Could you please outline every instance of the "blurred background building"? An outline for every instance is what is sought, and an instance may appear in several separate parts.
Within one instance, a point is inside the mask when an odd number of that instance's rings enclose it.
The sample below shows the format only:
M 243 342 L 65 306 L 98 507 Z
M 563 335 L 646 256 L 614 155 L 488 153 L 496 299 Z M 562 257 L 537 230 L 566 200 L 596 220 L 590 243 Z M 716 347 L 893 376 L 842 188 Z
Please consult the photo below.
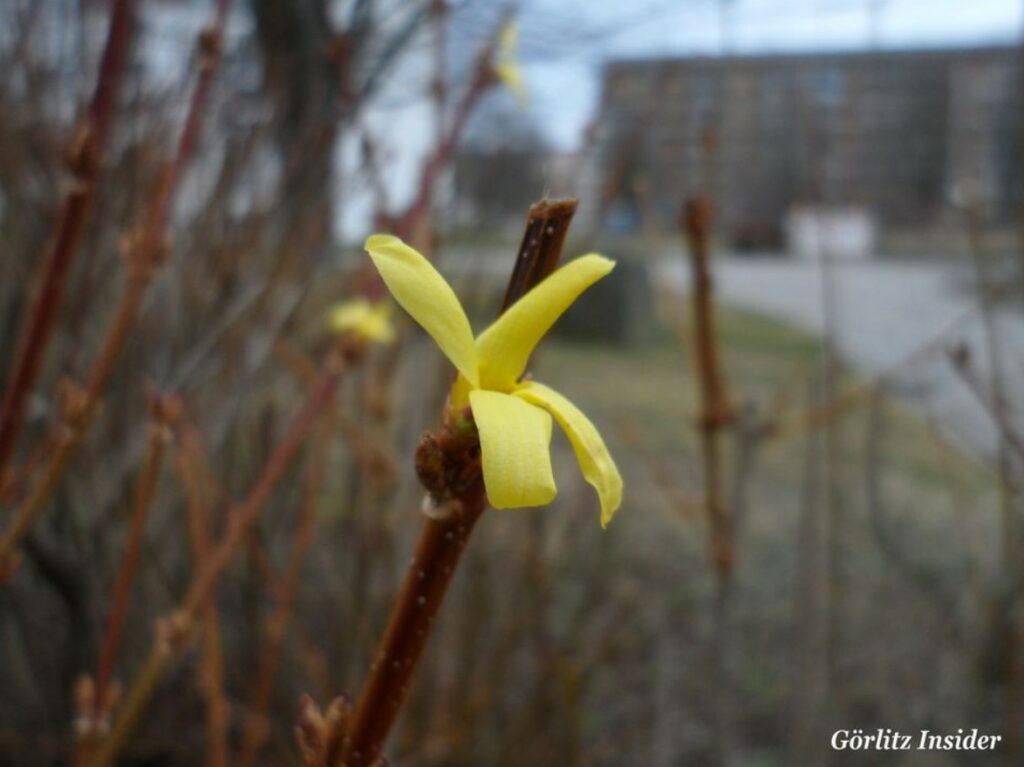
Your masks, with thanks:
M 951 194 L 984 204 L 993 224 L 1009 224 L 1020 201 L 1020 53 L 1012 47 L 968 48 L 615 60 L 605 65 L 600 108 L 594 122 L 583 176 L 596 188 L 580 196 L 594 202 L 589 211 L 611 233 L 675 231 L 680 197 L 707 187 L 718 205 L 720 233 L 737 249 L 775 249 L 784 241 L 784 223 L 794 206 L 822 206 L 846 211 L 851 220 L 875 220 L 883 231 L 927 229 L 941 224 Z

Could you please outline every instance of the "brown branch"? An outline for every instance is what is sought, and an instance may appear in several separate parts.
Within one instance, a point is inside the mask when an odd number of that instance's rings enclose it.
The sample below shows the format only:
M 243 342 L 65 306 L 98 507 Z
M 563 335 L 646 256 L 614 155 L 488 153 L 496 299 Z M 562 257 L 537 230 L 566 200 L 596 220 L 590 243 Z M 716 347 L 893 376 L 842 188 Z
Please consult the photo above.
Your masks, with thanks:
M 883 375 L 854 386 L 848 391 L 822 403 L 813 404 L 792 414 L 778 413 L 767 417 L 764 424 L 764 436 L 774 438 L 795 436 L 825 427 L 834 420 L 848 413 L 856 407 L 869 401 L 876 391 L 888 381 Z
M 140 560 L 147 519 L 154 500 L 164 453 L 171 436 L 171 429 L 180 414 L 180 400 L 152 393 L 150 403 L 150 420 L 145 458 L 136 484 L 129 520 L 129 527 L 115 581 L 113 598 L 95 674 L 91 680 L 87 676 L 79 684 L 76 691 L 78 713 L 75 735 L 74 764 L 84 767 L 90 763 L 109 723 L 110 712 L 119 694 L 119 689 L 113 682 L 114 668 L 121 645 L 121 638 L 128 612 L 133 587 Z
M 997 433 L 996 452 L 996 466 L 1000 499 L 1002 558 L 1000 574 L 1006 583 L 1018 586 L 1024 572 L 1020 563 L 1021 550 L 1024 545 L 1024 528 L 1020 520 L 1019 495 L 1014 476 L 1012 435 L 1009 426 L 1009 416 L 1000 337 L 995 315 L 996 308 L 989 262 L 990 254 L 985 246 L 979 207 L 971 203 L 965 210 L 970 249 L 979 298 L 982 339 L 989 365 L 988 398 Z M 1006 748 L 1006 764 L 1020 763 L 1024 745 L 1024 668 L 1021 662 L 1024 623 L 1013 609 L 1016 595 L 1011 587 L 997 602 L 997 625 L 1004 633 L 1009 660 L 1006 676 L 1006 725 L 1009 735 Z
M 1001 344 L 995 316 L 995 298 L 990 286 L 992 280 L 988 260 L 990 256 L 985 245 L 979 211 L 976 206 L 970 205 L 964 210 L 969 238 L 971 255 L 977 287 L 983 343 L 989 365 L 989 400 L 998 436 L 996 451 L 1002 521 L 1003 568 L 1010 579 L 1015 580 L 1022 571 L 1019 562 L 1024 533 L 1016 506 L 1017 501 L 1013 478 L 1012 455 L 1012 439 L 1008 429 L 1009 417 L 1005 386 Z M 1015 755 L 1024 749 L 1024 739 L 1014 737 L 1011 746 Z M 1019 716 L 1024 722 L 1024 703 Z M 1021 723 L 1015 720 L 1013 727 Z
M 712 282 L 709 266 L 709 239 L 712 214 L 710 202 L 706 198 L 700 197 L 686 202 L 681 217 L 681 227 L 689 243 L 693 278 L 694 326 L 694 356 L 701 399 L 701 412 L 699 419 L 705 483 L 705 495 L 710 533 L 711 557 L 717 576 L 723 582 L 730 579 L 734 563 L 732 519 L 724 498 L 719 438 L 721 430 L 733 417 L 718 354 L 718 340 L 715 331 Z
M 394 222 L 394 233 L 404 239 L 413 238 L 418 227 L 430 210 L 434 187 L 439 175 L 448 164 L 461 138 L 463 132 L 475 108 L 484 94 L 495 84 L 496 78 L 490 63 L 491 46 L 487 46 L 480 54 L 473 80 L 457 107 L 447 132 L 425 164 L 421 172 L 415 197 L 406 209 Z
M 224 688 L 224 667 L 219 614 L 216 601 L 211 594 L 202 609 L 202 658 L 197 673 L 206 708 L 207 744 L 205 764 L 209 767 L 226 767 L 229 762 L 228 747 L 229 707 Z M 194 427 L 188 426 L 180 430 L 177 466 L 185 492 L 189 534 L 197 568 L 201 568 L 209 557 L 211 528 L 208 512 L 208 493 L 204 492 L 204 484 L 199 472 L 203 450 L 200 435 Z
M 472 81 L 456 107 L 450 124 L 432 153 L 424 161 L 418 181 L 416 194 L 404 211 L 394 217 L 381 214 L 378 226 L 389 229 L 398 237 L 412 241 L 432 256 L 432 243 L 417 242 L 420 230 L 431 210 L 434 189 L 439 175 L 447 167 L 473 112 L 481 99 L 498 81 L 492 62 L 494 51 L 493 40 L 482 48 L 478 56 Z M 384 292 L 383 282 L 371 267 L 365 267 L 358 280 L 361 294 L 372 300 L 378 299 Z
M 578 200 L 570 198 L 552 201 L 542 200 L 532 205 L 528 212 L 526 229 L 518 251 L 517 258 L 502 304 L 503 312 L 521 296 L 553 272 L 560 257 L 569 228 L 578 205 Z
M 1000 436 L 1013 450 L 1017 454 L 1018 460 L 1024 461 L 1024 436 L 1014 428 L 1009 407 L 1005 400 L 996 403 L 992 391 L 987 391 L 981 377 L 973 364 L 969 347 L 964 344 L 951 349 L 949 355 L 953 367 L 979 403 L 987 412 Z
M 370 671 L 370 677 L 360 698 L 340 764 L 350 767 L 369 767 L 376 763 L 391 727 L 407 695 L 415 666 L 425 646 L 429 634 L 468 539 L 486 504 L 481 477 L 477 475 L 471 485 L 460 494 L 458 511 L 445 520 L 426 519 L 409 571 L 393 608 L 389 622 Z
M 950 342 L 958 329 L 970 322 L 983 312 L 985 302 L 999 298 L 1003 292 L 989 288 L 981 291 L 978 299 L 951 319 L 944 327 L 891 363 L 872 378 L 857 384 L 845 393 L 836 395 L 822 403 L 813 404 L 792 414 L 782 412 L 784 399 L 779 392 L 766 415 L 764 428 L 766 437 L 784 437 L 793 436 L 826 426 L 835 418 L 868 401 L 877 388 L 884 386 L 897 377 L 900 372 L 922 364 L 939 354 L 948 355 Z
M 165 449 L 170 437 L 170 429 L 180 413 L 180 403 L 173 399 L 155 395 L 151 403 L 152 419 L 150 424 L 146 455 L 136 488 L 130 519 L 130 525 L 114 587 L 114 598 L 96 674 L 97 699 L 101 700 L 105 697 L 104 692 L 112 677 L 130 597 L 141 554 L 146 522 L 156 494 L 156 488 Z
M 317 692 L 323 697 L 329 697 L 331 693 L 326 660 L 320 650 L 316 647 L 300 620 L 297 620 L 294 612 L 286 616 L 289 629 L 293 632 L 298 648 L 298 659 L 309 677 L 318 687 Z M 274 571 L 269 554 L 265 546 L 255 535 L 249 535 L 247 542 L 248 552 L 253 558 L 253 563 L 260 576 L 264 579 L 267 590 L 275 600 L 279 600 L 285 591 L 283 579 Z
M 703 516 L 705 505 L 702 498 L 689 494 L 677 485 L 674 467 L 670 467 L 661 455 L 656 455 L 643 440 L 640 429 L 635 422 L 622 417 L 620 421 L 621 434 L 624 441 L 632 450 L 634 454 L 645 466 L 650 479 L 663 495 L 671 510 L 676 513 L 681 521 L 688 521 L 692 518 L 699 518 Z
M 391 728 L 407 696 L 415 670 L 471 532 L 486 507 L 477 434 L 458 429 L 446 407 L 439 433 L 424 435 L 416 454 L 417 473 L 431 496 L 424 502 L 430 506 L 412 561 L 375 656 L 368 678 L 338 753 L 328 754 L 325 763 L 339 767 L 375 767 Z M 549 273 L 557 263 L 567 228 L 575 211 L 575 201 L 537 203 L 529 211 L 526 230 L 502 309 L 507 308 Z M 536 237 L 537 225 L 545 233 L 551 228 L 550 236 Z
M 5 483 L 6 467 L 11 456 L 20 430 L 24 404 L 37 376 L 55 327 L 67 282 L 102 177 L 103 161 L 135 26 L 135 0 L 116 0 L 111 13 L 108 35 L 91 104 L 68 149 L 66 161 L 73 178 L 72 186 L 63 201 L 56 222 L 54 236 L 42 261 L 40 286 L 34 302 L 27 308 L 22 331 L 0 408 L 0 489 Z
M 734 416 L 721 367 L 715 323 L 709 244 L 713 213 L 710 199 L 706 193 L 686 202 L 681 214 L 681 228 L 689 243 L 693 281 L 693 302 L 694 356 L 701 400 L 699 423 L 704 476 L 704 499 L 709 528 L 710 555 L 717 586 L 713 611 L 713 633 L 710 648 L 710 664 L 714 679 L 711 705 L 713 716 L 712 747 L 715 762 L 728 763 L 732 749 L 729 699 L 730 687 L 727 660 L 731 636 L 729 629 L 733 574 L 735 563 L 735 528 L 734 509 L 729 507 L 725 498 L 721 448 L 722 429 L 731 424 Z M 704 153 L 706 167 L 704 184 L 706 190 L 710 184 L 714 151 L 713 134 L 709 134 Z
M 77 399 L 73 420 L 65 420 L 57 426 L 63 437 L 25 501 L 19 507 L 0 540 L 0 581 L 16 567 L 15 551 L 49 499 L 78 448 L 97 410 L 103 391 L 128 336 L 134 328 L 144 294 L 166 251 L 164 237 L 170 206 L 183 171 L 192 157 L 208 98 L 219 53 L 228 0 L 217 0 L 213 24 L 199 35 L 200 60 L 198 77 L 175 154 L 165 167 L 144 222 L 138 230 L 125 238 L 123 244 L 128 274 L 119 302 L 87 376 L 85 389 Z M 104 101 L 112 96 L 104 93 Z
M 963 631 L 957 619 L 958 615 L 955 595 L 951 593 L 940 572 L 916 560 L 911 553 L 914 547 L 904 545 L 903 541 L 913 540 L 913 536 L 903 534 L 889 524 L 884 492 L 885 481 L 882 457 L 886 423 L 884 415 L 886 390 L 878 387 L 871 399 L 865 436 L 864 460 L 865 492 L 871 531 L 879 549 L 885 558 L 903 578 L 923 594 L 934 604 L 937 614 L 946 616 L 949 630 L 958 638 L 962 638 Z

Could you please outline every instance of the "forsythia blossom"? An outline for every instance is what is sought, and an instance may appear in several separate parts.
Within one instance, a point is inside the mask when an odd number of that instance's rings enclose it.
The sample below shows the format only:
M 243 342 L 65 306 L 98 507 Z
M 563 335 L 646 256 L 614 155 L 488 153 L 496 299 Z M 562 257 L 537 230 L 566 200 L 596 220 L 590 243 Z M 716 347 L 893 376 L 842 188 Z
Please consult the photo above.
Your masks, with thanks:
M 391 306 L 383 301 L 372 303 L 362 298 L 358 298 L 333 305 L 328 314 L 328 324 L 335 333 L 353 332 L 366 340 L 386 344 L 391 343 L 394 339 L 394 330 L 391 318 Z
M 527 105 L 528 97 L 523 75 L 518 62 L 518 44 L 519 32 L 517 23 L 510 21 L 502 26 L 498 36 L 498 44 L 494 64 L 495 73 L 522 106 Z
M 615 262 L 595 254 L 586 255 L 560 268 L 505 311 L 488 329 L 475 338 L 464 310 L 451 287 L 423 256 L 394 236 L 374 235 L 364 245 L 395 300 L 428 332 L 459 373 L 449 398 L 454 408 L 470 408 L 479 435 L 485 487 L 490 504 L 496 508 L 539 506 L 550 503 L 557 493 L 550 462 L 550 444 L 553 415 L 569 439 L 585 479 L 596 489 L 600 500 L 602 525 L 606 526 L 621 503 L 624 483 L 597 429 L 575 405 L 551 388 L 522 378 L 527 362 L 538 342 L 581 293 L 612 270 Z

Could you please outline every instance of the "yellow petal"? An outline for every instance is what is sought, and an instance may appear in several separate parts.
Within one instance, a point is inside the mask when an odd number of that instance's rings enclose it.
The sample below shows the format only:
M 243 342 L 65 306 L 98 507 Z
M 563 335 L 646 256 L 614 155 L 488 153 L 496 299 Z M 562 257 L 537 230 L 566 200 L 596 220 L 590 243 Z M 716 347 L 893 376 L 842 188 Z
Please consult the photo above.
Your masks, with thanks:
M 335 333 L 356 333 L 368 340 L 383 343 L 390 343 L 394 338 L 394 330 L 390 319 L 391 307 L 383 301 L 372 304 L 362 297 L 353 300 L 339 303 L 332 307 L 328 314 L 328 324 Z
M 380 343 L 389 344 L 394 340 L 395 332 L 391 317 L 391 304 L 380 301 L 374 305 L 361 325 L 361 332 L 369 339 Z
M 546 409 L 554 416 L 565 432 L 572 446 L 584 477 L 597 491 L 600 501 L 602 527 L 606 527 L 621 504 L 623 493 L 623 480 L 597 429 L 577 407 L 562 395 L 548 387 L 532 381 L 523 384 L 516 390 L 515 396 Z
M 522 73 L 518 63 L 518 44 L 519 32 L 518 25 L 514 22 L 508 22 L 501 29 L 499 33 L 498 46 L 494 67 L 494 71 L 518 101 L 520 105 L 525 107 L 528 101 L 528 95 L 526 90 Z
M 396 300 L 432 337 L 445 355 L 462 374 L 475 386 L 478 381 L 478 358 L 469 321 L 455 293 L 441 275 L 423 256 L 394 236 L 377 234 L 368 238 L 365 247 L 388 288 Z
M 480 439 L 484 481 L 489 502 L 496 509 L 547 505 L 557 493 L 550 462 L 551 416 L 544 410 L 516 397 L 492 391 L 474 390 L 468 394 Z
M 450 390 L 449 397 L 450 406 L 457 408 L 464 408 L 470 405 L 469 398 L 469 394 L 473 387 L 463 375 L 458 375 Z
M 514 304 L 476 340 L 480 363 L 480 385 L 484 388 L 510 392 L 523 372 L 534 348 L 555 322 L 583 291 L 614 269 L 614 262 L 597 254 L 589 254 L 577 259 L 557 270 Z
M 513 20 L 503 24 L 498 33 L 498 54 L 500 58 L 511 59 L 515 59 L 518 51 L 519 33 L 519 28 L 518 23 Z
M 495 72 L 504 84 L 514 96 L 520 107 L 527 107 L 529 98 L 522 72 L 517 64 L 508 62 L 498 63 L 495 67 Z
M 349 301 L 341 302 L 332 306 L 328 313 L 328 323 L 331 329 L 338 334 L 354 330 L 363 322 L 370 312 L 370 303 L 365 299 L 360 298 Z

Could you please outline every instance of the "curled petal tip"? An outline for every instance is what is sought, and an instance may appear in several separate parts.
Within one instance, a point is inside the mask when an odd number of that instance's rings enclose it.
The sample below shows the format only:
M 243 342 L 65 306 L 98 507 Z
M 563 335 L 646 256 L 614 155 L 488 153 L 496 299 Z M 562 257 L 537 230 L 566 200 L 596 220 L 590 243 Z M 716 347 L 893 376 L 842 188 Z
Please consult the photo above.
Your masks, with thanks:
M 586 260 L 594 263 L 597 268 L 603 269 L 605 274 L 610 273 L 615 267 L 618 262 L 599 253 L 591 252 L 579 257 L 579 260 Z
M 605 529 L 623 500 L 623 481 L 618 469 L 597 429 L 575 405 L 561 394 L 539 383 L 527 382 L 517 388 L 514 395 L 549 411 L 559 423 L 569 440 L 585 479 L 597 492 L 601 510 L 601 524 Z

